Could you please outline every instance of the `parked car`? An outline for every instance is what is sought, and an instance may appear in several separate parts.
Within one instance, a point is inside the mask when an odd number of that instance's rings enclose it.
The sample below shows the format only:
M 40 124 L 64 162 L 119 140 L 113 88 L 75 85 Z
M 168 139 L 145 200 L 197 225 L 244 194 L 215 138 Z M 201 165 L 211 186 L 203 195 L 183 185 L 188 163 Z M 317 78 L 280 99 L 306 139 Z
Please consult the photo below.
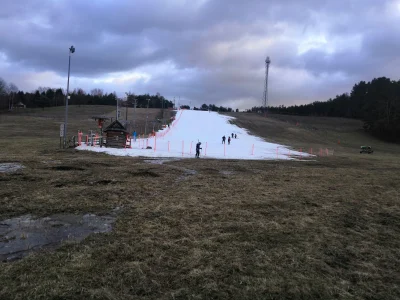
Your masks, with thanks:
M 373 149 L 369 146 L 361 146 L 360 154 L 361 153 L 366 153 L 371 154 L 373 153 Z

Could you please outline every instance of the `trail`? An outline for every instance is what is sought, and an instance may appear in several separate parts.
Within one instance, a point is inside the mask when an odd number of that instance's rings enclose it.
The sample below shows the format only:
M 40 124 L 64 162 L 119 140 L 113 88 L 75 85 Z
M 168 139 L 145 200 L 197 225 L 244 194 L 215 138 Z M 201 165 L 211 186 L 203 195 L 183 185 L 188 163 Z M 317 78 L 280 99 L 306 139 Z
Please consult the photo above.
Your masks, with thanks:
M 133 141 L 130 149 L 121 149 L 93 147 L 83 145 L 76 148 L 80 150 L 87 150 L 99 152 L 104 152 L 113 155 L 124 156 L 167 157 L 194 158 L 196 143 L 200 140 L 202 149 L 201 154 L 201 158 L 234 159 L 293 159 L 293 157 L 304 157 L 308 154 L 291 150 L 283 145 L 267 142 L 259 137 L 249 134 L 247 130 L 230 123 L 229 121 L 232 117 L 221 115 L 216 112 L 185 110 L 179 110 L 174 121 L 170 127 L 158 132 L 155 137 Z M 231 142 L 228 146 L 228 138 L 232 133 L 237 135 L 236 139 L 231 137 Z M 226 136 L 226 144 L 222 144 L 222 136 Z M 153 149 L 145 149 L 150 145 Z

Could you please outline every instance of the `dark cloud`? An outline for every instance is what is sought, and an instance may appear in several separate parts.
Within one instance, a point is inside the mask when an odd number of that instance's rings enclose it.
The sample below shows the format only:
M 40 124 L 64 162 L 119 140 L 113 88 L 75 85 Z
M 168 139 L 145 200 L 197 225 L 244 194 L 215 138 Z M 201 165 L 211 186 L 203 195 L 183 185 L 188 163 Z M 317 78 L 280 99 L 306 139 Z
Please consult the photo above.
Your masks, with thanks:
M 89 1 L 73 0 L 3 0 L 0 12 L 0 72 L 7 81 L 7 76 L 17 80 L 20 87 L 32 88 L 25 78 L 44 72 L 52 72 L 57 76 L 64 77 L 66 73 L 69 45 L 77 47 L 73 59 L 72 73 L 78 83 L 89 89 L 95 85 L 95 79 L 103 79 L 119 72 L 146 73 L 149 79 L 119 84 L 112 81 L 102 81 L 106 89 L 130 89 L 136 92 L 160 92 L 169 97 L 181 95 L 183 101 L 191 101 L 198 104 L 214 102 L 218 104 L 248 106 L 259 104 L 263 93 L 264 63 L 266 54 L 271 56 L 270 97 L 272 105 L 287 104 L 326 99 L 349 89 L 358 80 L 368 80 L 375 76 L 396 76 L 395 65 L 400 48 L 399 35 L 400 6 L 397 1 L 355 0 L 351 1 L 319 0 L 247 0 L 178 0 L 165 2 L 161 0 L 148 1 L 108 0 Z M 60 82 L 60 78 L 54 81 L 43 75 L 43 87 Z

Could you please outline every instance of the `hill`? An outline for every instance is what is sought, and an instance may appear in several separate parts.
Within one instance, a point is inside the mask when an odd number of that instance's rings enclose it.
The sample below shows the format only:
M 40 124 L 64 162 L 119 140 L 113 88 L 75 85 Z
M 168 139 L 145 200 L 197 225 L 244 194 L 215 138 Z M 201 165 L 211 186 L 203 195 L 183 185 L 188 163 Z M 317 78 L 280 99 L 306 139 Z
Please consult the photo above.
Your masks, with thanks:
M 363 122 L 359 120 L 346 118 L 328 117 L 297 116 L 287 115 L 271 114 L 266 117 L 259 114 L 247 113 L 224 113 L 227 115 L 235 117 L 232 122 L 240 127 L 246 128 L 254 134 L 262 137 L 269 141 L 291 146 L 297 149 L 301 148 L 309 151 L 311 147 L 314 149 L 327 148 L 334 149 L 336 154 L 349 155 L 358 155 L 360 147 L 364 145 L 371 146 L 376 150 L 376 155 L 384 154 L 397 155 L 400 151 L 400 145 L 394 143 L 386 142 L 367 133 L 363 129 Z
M 111 232 L 92 234 L 82 241 L 71 240 L 43 249 L 27 246 L 32 254 L 18 261 L 0 262 L 0 299 L 105 299 L 336 299 L 399 299 L 400 229 L 400 159 L 397 146 L 380 142 L 364 134 L 352 120 L 278 116 L 264 118 L 249 114 L 232 114 L 238 118 L 232 121 L 269 140 L 294 147 L 333 147 L 335 155 L 300 161 L 191 159 L 145 159 L 138 157 L 121 157 L 74 149 L 58 150 L 58 125 L 62 120 L 62 111 L 46 112 L 47 108 L 28 115 L 0 114 L 0 257 L 14 257 L 19 255 L 9 251 L 13 245 L 28 242 L 31 233 L 24 222 L 18 235 L 9 236 L 1 233 L 7 230 L 8 219 L 29 215 L 39 217 L 74 215 L 80 217 L 90 215 L 106 216 L 118 210 L 118 215 Z M 88 117 L 93 113 L 114 113 L 100 108 L 90 112 L 87 107 L 70 107 L 76 110 L 70 124 L 72 131 L 97 125 Z M 358 154 L 360 143 L 369 144 L 378 150 L 372 155 Z M 4 163 L 18 164 L 24 167 L 6 174 Z M 35 228 L 34 237 L 48 234 Z M 56 228 L 63 232 L 63 224 L 55 223 Z M 336 138 L 343 138 L 338 146 Z

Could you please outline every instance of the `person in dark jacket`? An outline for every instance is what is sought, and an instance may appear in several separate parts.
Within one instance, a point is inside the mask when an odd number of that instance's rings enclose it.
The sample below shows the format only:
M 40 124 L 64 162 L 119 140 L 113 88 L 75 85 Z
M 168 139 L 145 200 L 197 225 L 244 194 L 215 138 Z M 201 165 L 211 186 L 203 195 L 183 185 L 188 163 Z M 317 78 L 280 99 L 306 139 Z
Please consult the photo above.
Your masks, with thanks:
M 195 157 L 198 158 L 199 158 L 200 153 L 200 149 L 203 149 L 199 146 L 201 146 L 201 142 L 198 142 L 196 145 L 196 153 Z
M 237 136 L 236 133 L 234 137 L 235 137 L 236 140 Z
M 233 140 L 234 137 L 234 133 L 231 134 Z
M 231 138 L 229 136 L 228 139 L 228 145 L 230 145 Z
M 225 144 L 226 137 L 224 135 L 222 138 L 222 144 Z

